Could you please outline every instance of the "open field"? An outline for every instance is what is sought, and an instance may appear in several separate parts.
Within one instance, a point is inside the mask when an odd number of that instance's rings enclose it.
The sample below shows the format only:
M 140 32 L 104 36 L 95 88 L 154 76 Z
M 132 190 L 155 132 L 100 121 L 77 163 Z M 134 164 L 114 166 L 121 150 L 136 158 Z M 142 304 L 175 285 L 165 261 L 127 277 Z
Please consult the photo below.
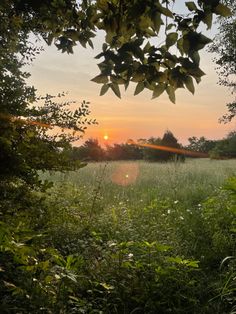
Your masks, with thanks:
M 168 199 L 181 202 L 186 205 L 196 205 L 205 199 L 224 183 L 227 178 L 236 175 L 236 160 L 189 159 L 184 163 L 150 163 L 141 161 L 127 162 L 90 163 L 85 167 L 75 172 L 63 173 L 53 173 L 49 176 L 44 176 L 58 184 L 64 183 L 68 183 L 78 188 L 91 198 L 96 194 L 100 203 L 106 207 L 112 205 L 122 202 L 128 202 L 132 206 L 141 206 L 150 202 L 155 199 Z

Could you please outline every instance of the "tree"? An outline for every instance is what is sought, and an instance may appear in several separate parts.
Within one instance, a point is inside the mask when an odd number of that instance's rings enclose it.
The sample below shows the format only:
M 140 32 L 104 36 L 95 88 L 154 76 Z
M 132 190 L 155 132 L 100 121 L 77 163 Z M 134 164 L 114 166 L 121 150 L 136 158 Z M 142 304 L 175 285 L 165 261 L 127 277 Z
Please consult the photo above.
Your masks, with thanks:
M 157 149 L 151 148 L 144 148 L 144 159 L 151 161 L 166 161 L 173 160 L 176 158 L 182 160 L 184 160 L 184 156 L 171 152 L 171 148 L 181 148 L 181 146 L 178 142 L 178 141 L 175 137 L 171 131 L 167 130 L 164 134 L 162 138 L 156 138 L 152 137 L 147 140 L 145 140 L 144 144 L 149 144 L 158 146 L 155 148 Z M 162 150 L 161 147 L 166 148 L 168 148 L 168 152 L 167 150 Z M 157 148 L 160 147 L 160 149 Z
M 10 12 L 4 9 L 4 4 L 7 8 L 11 7 L 9 3 L 3 1 L 0 5 L 0 15 L 1 19 L 0 28 L 0 42 L 1 46 L 0 55 L 0 164 L 0 203 L 1 213 L 12 212 L 21 208 L 27 209 L 24 203 L 30 196 L 32 189 L 43 188 L 43 185 L 39 178 L 38 173 L 39 170 L 67 170 L 73 167 L 71 161 L 62 151 L 69 147 L 71 142 L 79 138 L 86 128 L 86 124 L 96 123 L 90 119 L 86 119 L 90 112 L 88 108 L 88 103 L 84 102 L 73 113 L 69 108 L 70 103 L 61 100 L 62 94 L 60 94 L 59 100 L 52 96 L 47 95 L 43 97 L 38 98 L 34 87 L 27 86 L 26 79 L 30 75 L 22 69 L 25 65 L 32 61 L 35 55 L 40 52 L 39 48 L 29 44 L 28 33 L 28 29 L 23 28 L 19 31 L 19 21 L 16 16 L 9 17 Z M 65 129 L 65 132 L 50 133 L 50 128 L 58 125 L 60 129 Z
M 109 160 L 138 160 L 142 159 L 142 151 L 139 147 L 132 145 L 126 144 L 128 143 L 124 143 L 120 144 L 115 144 L 112 146 L 107 146 L 106 149 L 106 158 Z
M 85 142 L 82 146 L 73 148 L 73 153 L 75 157 L 75 154 L 78 160 L 87 161 L 100 161 L 104 159 L 105 153 L 103 149 L 99 144 L 97 139 L 93 139 L 91 138 L 86 141 Z
M 227 137 L 221 140 L 217 141 L 214 147 L 210 152 L 210 157 L 213 159 L 219 159 L 232 158 L 236 158 L 236 133 L 235 131 L 228 133 Z
M 112 89 L 117 96 L 121 97 L 119 85 L 123 85 L 127 88 L 130 81 L 137 83 L 136 86 L 135 95 L 146 89 L 151 90 L 154 98 L 166 91 L 171 101 L 175 103 L 175 89 L 186 87 L 190 92 L 194 93 L 193 78 L 198 84 L 204 74 L 199 66 L 200 60 L 199 53 L 211 40 L 198 31 L 199 26 L 202 22 L 209 28 L 211 27 L 213 14 L 226 17 L 231 14 L 230 10 L 218 0 L 213 0 L 192 2 L 186 1 L 186 14 L 180 14 L 176 13 L 174 0 L 150 0 L 146 1 L 140 0 L 135 1 L 123 0 L 83 0 L 79 1 L 73 0 L 36 1 L 28 0 L 2 0 L 0 7 L 1 16 L 5 28 L 2 35 L 15 40 L 23 32 L 28 33 L 33 32 L 41 37 L 50 45 L 53 41 L 58 49 L 63 52 L 72 53 L 75 45 L 79 42 L 83 47 L 87 45 L 93 46 L 92 39 L 100 29 L 106 34 L 102 52 L 96 58 L 104 58 L 99 64 L 100 74 L 93 79 L 94 82 L 102 84 L 101 95 L 105 94 L 108 89 Z M 160 39 L 162 34 L 165 40 Z
M 231 121 L 236 115 L 236 79 L 235 81 L 236 73 L 236 4 L 234 0 L 224 0 L 225 4 L 231 9 L 232 15 L 228 17 L 219 18 L 219 31 L 213 43 L 210 48 L 210 51 L 218 54 L 214 60 L 217 66 L 217 70 L 219 77 L 219 84 L 228 87 L 231 91 L 234 98 L 232 102 L 227 104 L 228 109 L 228 113 L 223 116 L 219 121 L 226 123 Z
M 189 144 L 185 147 L 188 149 L 192 151 L 198 152 L 207 153 L 212 150 L 215 146 L 216 145 L 216 141 L 206 139 L 204 136 L 202 136 L 199 138 L 193 136 L 189 138 L 188 137 Z

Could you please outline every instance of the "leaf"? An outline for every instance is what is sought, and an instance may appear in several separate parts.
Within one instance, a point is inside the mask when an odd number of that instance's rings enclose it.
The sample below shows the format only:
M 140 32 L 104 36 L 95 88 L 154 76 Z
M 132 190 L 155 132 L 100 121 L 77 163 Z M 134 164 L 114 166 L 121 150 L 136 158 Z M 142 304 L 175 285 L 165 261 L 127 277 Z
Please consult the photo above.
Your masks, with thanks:
M 111 86 L 111 88 L 116 96 L 120 98 L 121 98 L 121 95 L 120 90 L 118 84 L 114 83 L 113 83 L 109 86 Z
M 212 25 L 213 14 L 212 13 L 208 13 L 207 15 L 206 13 L 202 19 L 203 22 L 207 25 L 208 29 L 210 29 Z
M 168 17 L 173 18 L 173 15 L 171 11 L 167 8 L 163 7 L 159 4 L 158 6 L 157 4 L 157 7 L 158 11 L 162 13 L 164 15 Z
M 190 53 L 189 52 L 190 47 L 190 43 L 186 35 L 185 37 L 184 35 L 183 40 L 182 46 L 183 48 L 183 52 L 186 54 Z
M 101 89 L 100 92 L 100 96 L 103 96 L 108 90 L 110 86 L 108 84 L 104 84 Z
M 157 12 L 154 17 L 153 21 L 154 27 L 157 33 L 159 33 L 160 28 L 163 23 L 162 19 L 161 18 L 161 14 L 158 12 Z
M 184 83 L 185 83 L 186 88 L 193 94 L 194 94 L 195 90 L 194 83 L 193 85 L 193 80 L 191 76 L 187 76 L 187 77 Z
M 134 82 L 141 82 L 144 78 L 144 77 L 143 73 L 134 73 L 134 74 L 131 80 Z
M 204 44 L 204 45 L 208 44 L 212 42 L 212 40 L 204 35 L 200 34 L 199 33 L 198 42 Z
M 102 48 L 103 52 L 105 52 L 107 50 L 108 46 L 106 43 L 103 43 Z
M 169 33 L 166 38 L 166 46 L 169 47 L 175 44 L 178 38 L 178 34 L 175 32 L 171 32 L 173 33 Z
M 169 98 L 172 103 L 175 103 L 175 99 L 176 101 L 175 96 L 175 91 L 172 85 L 171 87 L 170 84 L 166 89 L 167 95 L 168 93 Z
M 198 263 L 199 265 L 199 261 L 194 260 L 190 261 L 192 260 L 184 260 L 185 264 L 189 267 L 197 268 L 199 267 Z
M 191 58 L 194 63 L 194 64 L 199 65 L 200 61 L 200 56 L 198 52 L 199 51 L 194 51 L 190 53 L 189 54 L 190 58 Z
M 195 3 L 191 1 L 192 2 L 186 2 L 185 4 L 190 11 L 196 11 L 197 9 L 197 7 Z
M 189 69 L 187 68 L 189 75 L 190 73 L 193 77 L 194 75 L 194 78 L 200 78 L 206 74 L 198 67 L 196 68 L 194 68 L 190 69 L 192 68 Z
M 93 43 L 91 39 L 89 39 L 88 42 L 89 46 L 93 49 L 94 49 L 94 47 Z
M 107 76 L 101 74 L 97 76 L 90 80 L 97 83 L 107 83 L 108 81 L 108 80 Z
M 143 49 L 143 52 L 146 53 L 147 53 L 152 46 L 151 45 L 149 41 L 148 41 Z
M 134 94 L 135 95 L 137 95 L 143 91 L 144 87 L 145 87 L 143 82 L 139 82 L 136 86 L 136 88 Z
M 180 38 L 177 42 L 177 47 L 179 51 L 181 54 L 182 55 L 183 55 L 185 51 L 184 52 L 183 45 L 183 41 L 184 43 L 183 38 L 184 37 Z
M 155 87 L 153 92 L 152 99 L 159 97 L 164 91 L 165 89 L 165 84 L 161 83 L 162 84 L 159 84 Z
M 221 16 L 226 17 L 231 16 L 232 14 L 231 10 L 225 5 L 220 3 L 221 4 L 218 4 L 214 10 L 215 13 Z

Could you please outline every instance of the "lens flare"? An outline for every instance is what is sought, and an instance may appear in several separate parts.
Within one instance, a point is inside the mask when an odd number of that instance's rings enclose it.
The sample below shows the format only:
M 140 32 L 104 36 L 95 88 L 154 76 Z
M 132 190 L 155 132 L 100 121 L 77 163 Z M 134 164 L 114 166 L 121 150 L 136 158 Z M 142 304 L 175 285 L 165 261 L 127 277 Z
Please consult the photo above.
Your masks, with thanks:
M 122 186 L 127 186 L 135 183 L 139 174 L 139 168 L 137 163 L 121 163 L 123 164 L 119 164 L 111 176 L 111 181 L 116 184 Z
M 155 144 L 142 143 L 136 142 L 132 140 L 128 140 L 127 144 L 142 147 L 146 147 L 158 150 L 161 150 L 170 152 L 184 155 L 188 156 L 197 157 L 207 158 L 210 156 L 206 153 L 191 151 L 185 149 L 169 147 L 170 146 L 154 145 Z

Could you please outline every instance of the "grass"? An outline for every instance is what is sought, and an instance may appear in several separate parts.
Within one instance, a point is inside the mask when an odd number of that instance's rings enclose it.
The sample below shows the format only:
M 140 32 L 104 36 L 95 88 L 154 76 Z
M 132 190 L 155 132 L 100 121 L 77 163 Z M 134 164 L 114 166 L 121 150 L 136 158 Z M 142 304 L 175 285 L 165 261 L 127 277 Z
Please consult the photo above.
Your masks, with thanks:
M 68 290 L 83 313 L 115 313 L 119 314 L 142 313 L 152 314 L 159 313 L 227 314 L 233 309 L 235 285 L 232 279 L 235 274 L 235 261 L 232 257 L 221 270 L 220 265 L 226 257 L 235 255 L 235 205 L 236 179 L 232 179 L 227 191 L 221 188 L 229 177 L 236 176 L 236 160 L 189 159 L 184 163 L 111 162 L 107 163 L 90 163 L 84 168 L 74 172 L 43 174 L 42 178 L 54 181 L 54 187 L 45 193 L 43 200 L 46 210 L 42 218 L 47 230 L 51 245 L 59 251 L 65 259 L 74 259 L 74 268 L 69 267 L 80 279 L 75 290 Z
M 196 205 L 201 202 L 222 185 L 227 178 L 236 175 L 236 160 L 219 160 L 197 159 L 191 159 L 183 163 L 164 163 L 130 162 L 89 163 L 86 167 L 75 172 L 63 173 L 52 173 L 49 179 L 54 181 L 57 184 L 68 183 L 82 190 L 89 198 L 97 196 L 97 200 L 104 207 L 117 204 L 121 202 L 128 203 L 133 207 L 146 205 L 155 199 L 168 199 L 181 202 L 188 206 Z

